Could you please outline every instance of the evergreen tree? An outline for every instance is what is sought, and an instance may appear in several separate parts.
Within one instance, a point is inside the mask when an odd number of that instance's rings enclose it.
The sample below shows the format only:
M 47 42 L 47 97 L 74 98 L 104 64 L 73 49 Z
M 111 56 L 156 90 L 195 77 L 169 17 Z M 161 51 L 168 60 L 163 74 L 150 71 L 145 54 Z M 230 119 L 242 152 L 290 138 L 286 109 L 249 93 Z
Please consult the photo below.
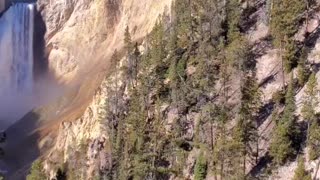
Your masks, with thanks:
M 293 150 L 292 149 L 292 145 L 289 137 L 287 132 L 288 128 L 287 129 L 287 124 L 283 122 L 279 122 L 277 125 L 277 126 L 272 135 L 272 137 L 270 147 L 270 154 L 273 158 L 273 160 L 276 164 L 280 165 L 284 163 L 286 160 L 291 154 Z
M 296 110 L 295 103 L 294 93 L 293 82 L 293 78 L 291 74 L 291 79 L 289 83 L 286 95 L 286 99 L 284 112 L 281 118 L 277 124 L 272 136 L 270 147 L 270 154 L 273 158 L 274 162 L 277 164 L 283 164 L 292 153 L 294 153 L 293 144 L 292 140 L 296 134 L 297 130 L 295 126 L 295 108 Z
M 303 103 L 302 112 L 303 118 L 308 121 L 307 138 L 307 144 L 309 148 L 309 160 L 313 160 L 317 159 L 320 155 L 320 130 L 319 125 L 317 121 L 315 110 L 319 103 L 317 95 L 318 93 L 318 87 L 317 79 L 315 73 L 311 73 L 305 92 L 305 95 Z
M 317 86 L 318 86 L 316 77 L 315 73 L 312 73 L 307 84 L 306 90 L 305 91 L 305 95 L 304 97 L 302 110 L 301 110 L 303 118 L 308 122 L 307 140 L 309 140 L 309 128 L 313 121 L 316 121 L 316 117 L 315 108 L 316 108 L 318 104 L 317 95 L 318 91 Z
M 244 80 L 244 84 L 241 88 L 241 104 L 240 111 L 239 115 L 240 115 L 236 130 L 235 138 L 239 140 L 239 143 L 243 146 L 242 150 L 243 150 L 242 154 L 243 160 L 243 174 L 245 174 L 247 157 L 249 153 L 253 154 L 252 149 L 254 148 L 250 147 L 250 142 L 257 142 L 258 138 L 257 125 L 257 117 L 260 105 L 261 100 L 260 99 L 260 93 L 258 84 L 255 78 L 250 75 L 247 75 Z M 258 154 L 258 147 L 256 152 Z
M 304 85 L 307 80 L 308 72 L 306 66 L 306 64 L 307 54 L 305 49 L 301 49 L 302 53 L 300 58 L 298 62 L 298 73 L 297 78 L 298 76 L 298 82 L 301 87 Z
M 280 46 L 283 44 L 286 37 L 289 41 L 293 37 L 296 32 L 297 32 L 299 24 L 299 20 L 304 16 L 300 16 L 304 11 L 306 7 L 305 1 L 303 0 L 273 0 L 272 2 L 271 13 L 271 23 L 270 25 L 271 33 L 274 39 L 274 40 L 275 45 L 279 48 L 284 48 Z
M 41 160 L 36 160 L 32 165 L 30 173 L 27 177 L 26 179 L 29 180 L 45 180 L 47 179 L 46 175 L 43 171 L 43 167 L 40 161 Z
M 175 14 L 174 15 L 174 19 L 176 23 L 177 31 L 177 35 L 179 38 L 177 41 L 177 43 L 178 47 L 185 48 L 190 45 L 191 44 L 189 44 L 192 32 L 192 22 L 191 9 L 191 5 L 192 1 L 190 0 L 177 0 L 174 2 L 173 9 Z
M 288 86 L 285 98 L 285 107 L 283 116 L 282 121 L 283 121 L 291 125 L 294 123 L 295 119 L 295 111 L 296 109 L 295 100 L 294 83 L 293 76 L 291 73 L 291 78 L 289 83 Z
M 207 173 L 207 162 L 203 153 L 204 152 L 201 152 L 198 157 L 196 161 L 195 167 L 194 170 L 194 179 L 197 180 L 205 180 Z
M 133 81 L 135 82 L 134 85 L 136 88 L 137 84 L 137 79 L 139 71 L 139 66 L 141 55 L 138 45 L 138 43 L 136 43 L 134 47 L 133 60 L 133 68 L 132 73 Z
M 313 121 L 309 129 L 309 138 L 308 142 L 309 150 L 309 159 L 311 160 L 315 160 L 320 157 L 320 128 L 318 122 L 314 121 Z
M 132 165 L 132 175 L 134 179 L 143 179 L 146 175 L 148 172 L 149 168 L 145 158 L 143 157 L 144 155 L 144 151 L 146 124 L 146 117 L 145 106 L 142 100 L 140 95 L 136 89 L 132 89 L 132 97 L 130 101 L 129 109 L 129 113 L 125 120 L 126 124 L 127 136 L 126 140 L 128 144 L 129 150 L 132 152 L 131 155 L 132 162 L 130 162 Z
M 129 55 L 132 51 L 133 45 L 130 32 L 129 26 L 127 26 L 125 30 L 124 37 L 124 46 L 127 54 Z
M 151 33 L 150 40 L 151 50 L 150 48 L 151 61 L 155 67 L 157 67 L 161 65 L 163 59 L 166 58 L 166 48 L 165 50 L 166 44 L 164 40 L 165 34 L 163 23 L 162 21 L 158 20 L 153 29 Z
M 284 68 L 287 73 L 290 72 L 293 66 L 297 60 L 295 55 L 296 51 L 295 43 L 293 39 L 294 34 L 297 32 L 299 24 L 300 19 L 302 18 L 301 14 L 303 13 L 306 8 L 306 4 L 304 0 L 273 0 L 271 10 L 271 21 L 270 28 L 271 34 L 273 38 L 275 46 L 281 50 L 285 54 L 281 54 Z
M 305 166 L 304 159 L 301 157 L 299 157 L 298 161 L 298 165 L 295 171 L 295 172 L 294 176 L 292 180 L 312 180 L 311 174 L 310 173 L 306 171 Z
M 130 31 L 128 25 L 125 30 L 124 39 L 124 46 L 126 51 L 126 55 L 127 63 L 125 68 L 125 72 L 129 87 L 133 87 L 135 86 L 134 82 L 136 78 L 137 72 L 137 63 L 140 53 L 138 53 L 138 48 L 136 43 L 135 45 L 137 46 L 134 46 L 132 41 Z
M 236 40 L 240 37 L 240 30 L 239 26 L 241 15 L 241 8 L 240 1 L 236 0 L 229 0 L 227 1 L 226 12 L 227 16 L 228 32 L 228 41 L 231 42 L 235 41 Z
M 297 57 L 296 53 L 297 49 L 294 41 L 289 39 L 286 39 L 284 44 L 284 52 L 283 56 L 284 66 L 285 72 L 288 73 L 290 72 L 294 65 L 297 61 Z

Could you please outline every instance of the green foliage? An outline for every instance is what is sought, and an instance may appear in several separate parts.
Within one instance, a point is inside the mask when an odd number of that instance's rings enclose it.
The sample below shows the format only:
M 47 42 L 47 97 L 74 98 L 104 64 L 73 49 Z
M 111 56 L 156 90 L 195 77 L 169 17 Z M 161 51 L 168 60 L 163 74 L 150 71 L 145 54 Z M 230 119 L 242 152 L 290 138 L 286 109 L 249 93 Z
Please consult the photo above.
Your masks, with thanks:
M 315 108 L 316 108 L 318 104 L 317 95 L 318 91 L 317 87 L 318 85 L 315 73 L 312 73 L 310 76 L 309 80 L 306 87 L 304 99 L 303 100 L 302 115 L 304 119 L 310 122 L 312 122 L 315 120 L 316 120 Z
M 295 108 L 296 110 L 295 103 L 294 93 L 293 82 L 293 78 L 291 75 L 291 80 L 289 83 L 287 90 L 286 96 L 285 107 L 284 112 L 281 118 L 277 124 L 272 136 L 270 147 L 270 154 L 273 158 L 274 162 L 279 165 L 280 165 L 286 162 L 287 158 L 294 153 L 294 151 L 292 139 L 297 132 L 295 125 Z
M 273 102 L 274 102 L 278 105 L 284 102 L 285 98 L 285 92 L 282 90 L 278 90 L 280 91 L 276 91 L 272 96 L 272 98 Z
M 201 152 L 198 157 L 195 165 L 194 174 L 195 177 L 193 178 L 196 180 L 204 180 L 206 178 L 207 172 L 207 162 L 203 153 L 204 152 Z
M 182 57 L 179 61 L 176 68 L 176 71 L 179 77 L 179 78 L 184 77 L 185 77 L 185 73 L 187 62 L 185 61 L 187 61 L 186 57 Z
M 254 65 L 250 55 L 251 49 L 250 44 L 240 28 L 242 12 L 241 1 L 235 0 L 226 1 L 226 8 L 221 0 L 197 0 L 193 1 L 177 0 L 173 3 L 171 25 L 166 21 L 159 19 L 145 41 L 145 50 L 141 55 L 131 38 L 128 26 L 124 36 L 124 42 L 127 53 L 128 63 L 127 72 L 131 72 L 130 61 L 138 56 L 141 62 L 136 66 L 136 62 L 132 63 L 134 68 L 136 82 L 132 88 L 127 86 L 128 92 L 124 103 L 126 107 L 123 111 L 123 116 L 113 116 L 117 119 L 115 129 L 117 133 L 115 143 L 112 147 L 115 153 L 114 174 L 115 179 L 167 179 L 173 172 L 179 179 L 185 167 L 190 148 L 201 147 L 201 153 L 198 157 L 194 169 L 195 179 L 204 179 L 209 171 L 213 172 L 216 179 L 245 179 L 248 160 L 258 153 L 259 147 L 255 145 L 259 137 L 257 132 L 259 112 L 261 104 L 259 86 L 256 80 Z M 293 138 L 296 132 L 294 115 L 295 107 L 293 79 L 285 92 L 281 92 L 276 99 L 277 104 L 274 115 L 276 127 L 272 136 L 270 153 L 276 164 L 283 164 L 294 151 L 294 143 Z M 277 38 L 283 43 L 281 47 L 284 51 L 283 57 L 288 73 L 296 63 L 296 48 L 292 36 L 294 26 L 290 25 L 282 37 L 275 34 L 279 29 L 274 25 L 272 31 L 276 45 Z M 229 89 L 233 89 L 234 85 L 230 80 L 232 76 L 238 76 L 240 81 L 241 102 L 234 107 L 226 103 L 231 96 Z M 230 128 L 226 125 L 229 119 L 234 119 L 229 113 L 235 110 L 239 110 L 236 127 Z M 273 13 L 280 12 L 282 17 L 291 16 L 297 13 L 295 9 L 283 9 L 275 8 Z M 293 21 L 274 18 L 272 23 L 279 23 L 283 26 Z M 195 126 L 196 132 L 194 136 L 189 138 L 189 126 Z M 200 120 L 196 122 L 190 114 L 200 114 Z M 163 117 L 169 117 L 174 116 L 173 121 L 168 124 Z M 284 4 L 289 3 L 276 0 L 275 4 Z M 285 103 L 283 115 L 279 107 Z M 299 67 L 304 65 L 299 62 Z
M 149 38 L 151 47 L 150 52 L 151 57 L 151 61 L 155 67 L 160 66 L 164 58 L 166 58 L 166 51 L 165 46 L 166 48 L 166 43 L 164 40 L 165 34 L 163 22 L 159 21 L 158 20 L 154 27 Z
M 234 140 L 238 142 L 241 146 L 238 151 L 241 152 L 241 156 L 244 160 L 243 161 L 243 169 L 247 168 L 245 163 L 246 158 L 249 153 L 253 153 L 252 151 L 252 147 L 250 146 L 250 142 L 256 142 L 258 138 L 257 128 L 256 123 L 258 113 L 260 106 L 261 101 L 260 97 L 260 93 L 258 84 L 255 78 L 247 74 L 243 81 L 244 81 L 241 87 L 241 103 L 239 115 L 239 120 L 235 129 Z M 242 172 L 244 174 L 246 173 Z
M 283 58 L 285 71 L 288 73 L 291 71 L 294 65 L 297 61 L 297 57 L 296 52 L 297 52 L 297 48 L 293 40 L 286 40 L 285 43 Z
M 40 161 L 41 160 L 35 160 L 37 161 L 33 162 L 30 172 L 30 173 L 27 177 L 26 179 L 29 180 L 45 180 L 47 179 L 46 175 L 43 170 L 43 167 Z
M 281 165 L 284 163 L 285 163 L 286 159 L 291 155 L 293 150 L 291 146 L 291 142 L 287 132 L 288 130 L 287 123 L 281 122 L 279 123 L 278 123 L 276 128 L 273 133 L 271 142 L 270 147 L 270 154 L 273 158 L 273 160 L 276 164 Z
M 297 78 L 298 78 L 298 82 L 301 87 L 304 85 L 307 80 L 308 76 L 308 71 L 307 71 L 305 59 L 307 58 L 306 51 L 305 49 L 302 49 L 302 54 L 298 62 L 298 70 L 297 68 L 298 73 Z
M 246 70 L 245 65 L 247 62 L 249 54 L 249 46 L 248 42 L 244 36 L 240 35 L 237 38 L 233 39 L 234 40 L 230 42 L 226 49 L 226 54 L 225 54 L 227 62 L 230 64 L 235 65 L 233 66 L 238 67 L 238 70 L 243 71 L 241 70 Z
M 306 9 L 306 5 L 304 0 L 273 0 L 271 10 L 271 19 L 270 30 L 276 47 L 284 51 L 283 57 L 285 72 L 289 73 L 293 67 L 293 66 L 297 61 L 295 54 L 296 54 L 296 49 L 295 44 L 293 38 L 294 34 L 298 31 L 299 23 L 300 19 L 304 16 L 301 15 L 304 11 Z
M 131 53 L 132 49 L 133 49 L 133 45 L 130 32 L 129 26 L 127 26 L 125 30 L 124 39 L 124 43 L 126 51 L 128 54 Z
M 312 180 L 311 174 L 310 173 L 306 171 L 305 166 L 305 165 L 303 157 L 299 157 L 298 161 L 298 165 L 295 171 L 295 172 L 294 176 L 292 180 Z
M 320 158 L 320 129 L 319 124 L 315 121 L 313 121 L 309 129 L 309 139 L 308 143 L 309 149 L 309 159 L 312 160 L 316 160 L 319 156 Z
M 309 156 L 311 160 L 313 160 L 320 156 L 319 150 L 320 151 L 319 145 L 320 139 L 320 131 L 318 125 L 316 116 L 315 109 L 318 105 L 319 104 L 317 96 L 318 90 L 318 85 L 317 81 L 316 74 L 313 72 L 310 76 L 309 80 L 306 86 L 305 95 L 303 98 L 303 104 L 301 112 L 302 112 L 302 116 L 308 123 L 307 140 L 307 144 L 309 147 Z
M 240 34 L 239 23 L 240 23 L 241 13 L 241 6 L 238 0 L 231 0 L 227 1 L 227 8 L 226 6 L 227 14 L 228 32 L 228 38 L 229 42 L 232 42 L 239 38 Z
M 179 0 L 177 0 L 174 2 L 173 9 L 175 13 L 175 17 L 174 17 L 177 35 L 179 38 L 177 41 L 177 45 L 182 48 L 186 48 L 189 44 L 190 39 L 192 31 L 192 27 L 191 26 L 192 22 L 191 11 L 191 7 L 189 3 L 192 1 Z
M 284 38 L 291 39 L 297 31 L 298 30 L 299 22 L 302 16 L 299 16 L 302 14 L 306 7 L 305 1 L 303 0 L 273 0 L 272 2 L 271 15 L 271 25 L 270 23 L 271 35 L 273 36 L 274 40 L 274 44 L 279 48 L 283 48 L 283 44 L 286 39 Z
M 294 87 L 293 76 L 291 73 L 291 78 L 287 88 L 287 90 L 285 98 L 285 107 L 283 116 L 282 121 L 287 123 L 291 125 L 294 123 L 295 119 L 295 112 L 296 108 L 295 101 L 295 96 Z M 290 128 L 291 126 L 287 127 Z

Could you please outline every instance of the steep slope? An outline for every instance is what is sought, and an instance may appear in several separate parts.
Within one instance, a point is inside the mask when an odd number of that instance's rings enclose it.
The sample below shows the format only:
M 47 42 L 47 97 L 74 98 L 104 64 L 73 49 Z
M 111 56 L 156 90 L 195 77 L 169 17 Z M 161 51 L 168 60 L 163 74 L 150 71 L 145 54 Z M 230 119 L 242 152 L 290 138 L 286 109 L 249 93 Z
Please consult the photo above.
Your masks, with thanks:
M 94 0 L 78 1 L 74 0 L 64 1 L 54 1 L 38 0 L 38 7 L 41 12 L 43 19 L 47 28 L 47 32 L 45 36 L 48 50 L 48 58 L 50 69 L 55 72 L 56 76 L 63 79 L 63 81 L 69 81 L 73 79 L 78 72 L 90 72 L 92 67 L 95 71 L 99 71 L 97 63 L 101 63 L 101 61 L 107 62 L 108 58 L 115 49 L 121 49 L 124 31 L 127 25 L 129 26 L 134 40 L 140 39 L 150 32 L 157 19 L 166 9 L 168 13 L 171 6 L 171 0 L 140 1 L 136 0 L 123 0 L 119 1 L 113 0 Z
M 206 22 L 214 19 L 199 18 L 192 11 L 185 18 L 191 17 L 195 19 L 194 27 L 201 24 L 201 28 L 194 28 L 186 32 L 187 46 L 180 41 L 180 48 L 165 50 L 166 54 L 157 60 L 158 51 L 153 50 L 162 48 L 160 44 L 151 44 L 158 40 L 168 42 L 171 37 L 170 30 L 161 32 L 161 27 L 158 23 L 151 39 L 144 37 L 153 27 L 159 15 L 166 11 L 166 7 L 170 7 L 171 1 L 148 1 L 144 2 L 132 0 L 110 1 L 95 0 L 91 1 L 39 1 L 38 4 L 47 27 L 46 39 L 50 68 L 62 82 L 70 86 L 70 92 L 58 102 L 31 113 L 8 130 L 9 138 L 26 123 L 33 127 L 24 131 L 17 142 L 6 145 L 9 152 L 8 161 L 24 159 L 13 150 L 26 145 L 30 145 L 30 159 L 23 160 L 17 167 L 12 167 L 16 174 L 12 179 L 17 179 L 17 170 L 26 174 L 27 168 L 23 167 L 40 155 L 47 173 L 53 178 L 59 170 L 67 172 L 70 179 L 89 179 L 113 171 L 125 172 L 120 168 L 127 168 L 131 174 L 141 171 L 154 173 L 165 179 L 191 179 L 200 178 L 196 169 L 200 167 L 207 170 L 206 179 L 224 179 L 217 175 L 217 169 L 205 169 L 214 166 L 216 162 L 222 162 L 221 172 L 226 171 L 226 180 L 233 172 L 240 176 L 239 167 L 233 169 L 233 161 L 237 163 L 240 147 L 235 144 L 225 147 L 223 141 L 218 142 L 224 149 L 220 150 L 213 140 L 221 138 L 218 123 L 202 119 L 204 113 L 214 119 L 220 115 L 211 115 L 211 107 L 222 104 L 225 95 L 229 118 L 224 130 L 228 132 L 225 141 L 233 142 L 231 138 L 237 123 L 241 96 L 240 80 L 241 72 L 232 69 L 228 81 L 224 82 L 223 72 L 213 72 L 217 77 L 210 79 L 206 73 L 213 69 L 219 71 L 223 68 L 218 59 L 229 54 L 220 54 L 209 60 L 215 61 L 212 69 L 203 68 L 200 52 L 208 50 L 199 45 L 207 40 L 201 36 L 206 33 L 212 35 L 208 41 L 214 44 L 219 44 L 215 33 L 224 38 L 228 32 L 210 32 L 215 28 Z M 274 46 L 270 38 L 268 19 L 268 1 L 245 1 L 240 7 L 243 17 L 240 26 L 241 32 L 248 42 L 255 64 L 255 70 L 248 72 L 248 76 L 254 74 L 262 94 L 257 120 L 258 140 L 257 157 L 245 158 L 245 173 L 255 179 L 292 179 L 297 163 L 293 158 L 282 166 L 272 167 L 270 152 L 270 142 L 277 125 L 273 119 L 273 110 L 277 109 L 281 115 L 286 107 L 283 103 L 276 107 L 275 94 L 285 91 L 291 77 L 283 72 L 281 51 Z M 127 76 L 118 72 L 117 68 L 108 69 L 110 55 L 116 49 L 122 50 L 124 29 L 129 25 L 134 42 L 143 39 L 139 49 L 147 67 L 140 68 L 138 82 L 135 86 L 142 88 L 137 92 L 129 85 Z M 319 35 L 318 3 L 309 12 L 309 21 L 301 20 L 295 43 L 299 46 L 303 44 L 311 50 L 307 57 L 308 69 L 319 76 L 318 67 Z M 298 126 L 305 138 L 305 122 L 301 117 L 301 103 L 305 89 L 305 85 L 294 89 L 297 109 L 295 113 L 299 119 Z M 101 116 L 106 109 L 117 116 L 110 118 L 119 120 L 117 112 L 118 105 L 122 108 L 119 114 L 123 115 L 126 127 L 121 135 L 112 133 L 118 129 L 117 123 Z M 319 159 L 310 162 L 306 154 L 305 140 L 301 140 L 297 154 L 305 157 L 308 170 L 314 177 Z M 121 153 L 126 155 L 115 155 L 115 136 L 122 137 L 126 141 L 121 148 Z M 199 79 L 204 80 L 198 85 L 216 83 L 209 91 L 189 88 L 197 85 Z M 176 80 L 172 76 L 172 56 L 183 63 L 176 64 L 178 73 Z M 108 102 L 109 92 L 117 91 L 116 96 L 121 96 L 116 102 L 112 99 Z M 142 140 L 144 144 L 141 151 L 146 153 L 142 155 L 135 149 Z M 234 55 L 232 50 L 227 48 L 223 50 L 240 59 L 241 51 Z M 123 58 L 118 66 L 124 67 L 131 57 Z M 136 113 L 140 109 L 135 107 L 147 104 L 142 114 Z M 142 90 L 143 85 L 154 81 L 154 85 Z M 174 90 L 180 92 L 182 97 L 173 97 Z M 206 156 L 206 165 L 201 164 L 202 156 Z M 153 168 L 145 168 L 144 162 L 150 163 Z M 293 67 L 294 78 L 297 78 L 297 68 Z M 230 157 L 218 156 L 225 151 Z M 179 87 L 171 82 L 181 80 Z M 223 88 L 227 89 L 227 96 L 221 92 Z M 210 145 L 218 150 L 206 150 Z M 174 104 L 174 98 L 182 100 Z M 159 158 L 156 164 L 154 159 L 158 154 Z M 148 92 L 140 96 L 135 95 L 146 91 Z M 111 107 L 105 107 L 106 103 L 111 103 Z M 141 166 L 133 166 L 134 162 Z M 184 36 L 177 36 L 179 40 Z M 33 122 L 36 118 L 40 122 Z M 218 161 L 211 160 L 218 157 Z M 122 159 L 126 164 L 121 164 Z M 149 48 L 152 53 L 148 54 Z
M 58 136 L 58 131 L 61 122 L 79 122 L 93 98 L 97 89 L 108 72 L 110 57 L 111 53 L 116 49 L 122 50 L 123 32 L 128 25 L 131 28 L 133 39 L 137 40 L 145 36 L 153 27 L 159 16 L 171 7 L 171 0 L 167 0 L 147 1 L 141 5 L 141 1 L 131 0 L 116 1 L 114 0 L 89 0 L 79 1 L 75 0 L 63 1 L 55 1 L 39 0 L 37 3 L 37 8 L 42 15 L 38 17 L 36 26 L 38 31 L 44 31 L 45 46 L 46 52 L 44 55 L 47 59 L 49 67 L 49 71 L 54 74 L 59 81 L 65 85 L 65 95 L 58 100 L 31 112 L 7 130 L 8 136 L 8 142 L 4 148 L 7 153 L 4 160 L 8 163 L 9 174 L 11 179 L 19 179 L 26 173 L 30 166 L 30 163 L 40 156 L 47 154 Z M 21 147 L 27 147 L 22 154 Z M 39 147 L 38 142 L 46 142 Z M 143 13 L 147 11 L 150 13 Z

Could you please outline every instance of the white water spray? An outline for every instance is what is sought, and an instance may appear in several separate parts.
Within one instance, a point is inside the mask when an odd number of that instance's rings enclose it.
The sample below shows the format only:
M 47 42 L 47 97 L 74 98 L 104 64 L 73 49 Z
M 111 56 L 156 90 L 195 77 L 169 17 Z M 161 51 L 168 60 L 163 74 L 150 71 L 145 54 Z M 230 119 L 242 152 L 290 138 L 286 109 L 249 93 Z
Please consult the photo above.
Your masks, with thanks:
M 34 105 L 32 100 L 34 88 L 33 67 L 33 60 L 34 62 L 33 52 L 34 16 L 35 4 L 21 3 L 16 3 L 11 6 L 2 16 L 0 19 L 0 129 L 7 127 L 15 121 L 21 118 L 24 114 L 32 109 Z
M 27 94 L 32 93 L 33 81 L 33 49 L 34 15 L 34 4 L 18 3 L 12 6 L 3 16 L 0 20 L 0 85 L 0 95 L 10 95 L 14 94 L 18 96 L 22 94 L 26 95 Z

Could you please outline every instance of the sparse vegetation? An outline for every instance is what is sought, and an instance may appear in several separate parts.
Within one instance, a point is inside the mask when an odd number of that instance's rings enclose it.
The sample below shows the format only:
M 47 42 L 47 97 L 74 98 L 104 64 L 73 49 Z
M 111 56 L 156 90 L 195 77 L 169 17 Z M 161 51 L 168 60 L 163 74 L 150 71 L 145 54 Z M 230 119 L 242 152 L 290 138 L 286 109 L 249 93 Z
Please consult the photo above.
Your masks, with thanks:
M 284 71 L 283 82 L 277 82 L 281 72 L 271 73 L 278 88 L 272 96 L 265 97 L 258 81 L 256 62 L 255 58 L 265 52 L 257 52 L 257 45 L 248 39 L 247 30 L 250 23 L 247 16 L 252 5 L 249 1 L 229 0 L 175 0 L 172 6 L 171 20 L 166 20 L 166 14 L 160 16 L 152 30 L 141 44 L 134 41 L 130 27 L 126 27 L 123 37 L 124 49 L 124 57 L 120 67 L 120 52 L 114 51 L 112 58 L 113 78 L 108 78 L 104 85 L 108 91 L 98 115 L 99 122 L 107 127 L 110 139 L 110 146 L 103 151 L 110 151 L 112 162 L 109 168 L 96 174 L 97 178 L 127 180 L 164 179 L 183 179 L 186 172 L 191 173 L 195 180 L 203 180 L 212 175 L 214 179 L 248 179 L 254 173 L 248 171 L 249 167 L 264 166 L 273 169 L 295 159 L 304 147 L 304 124 L 297 121 L 300 117 L 308 124 L 306 143 L 310 159 L 315 160 L 320 157 L 320 134 L 319 121 L 316 115 L 318 86 L 315 72 L 311 73 L 307 59 L 306 51 L 296 42 L 294 37 L 303 18 L 301 14 L 306 10 L 305 0 L 275 0 L 266 2 L 270 5 L 270 31 L 274 47 L 279 50 Z M 304 160 L 300 158 L 293 180 L 310 180 L 312 175 L 305 169 Z M 296 96 L 297 91 L 302 89 L 306 85 L 305 96 L 302 101 L 302 110 L 299 118 Z M 28 178 L 42 177 L 41 164 L 36 161 Z M 59 177 L 78 178 L 77 169 L 58 172 Z M 260 129 L 266 121 L 269 127 L 273 127 L 270 137 Z M 269 145 L 266 155 L 261 153 L 261 139 Z M 198 155 L 192 159 L 189 154 Z M 191 167 L 186 168 L 187 162 Z
M 32 165 L 30 172 L 26 179 L 29 180 L 46 180 L 47 178 L 47 177 L 43 170 L 43 167 L 40 160 L 36 160 L 38 161 L 35 161 Z

